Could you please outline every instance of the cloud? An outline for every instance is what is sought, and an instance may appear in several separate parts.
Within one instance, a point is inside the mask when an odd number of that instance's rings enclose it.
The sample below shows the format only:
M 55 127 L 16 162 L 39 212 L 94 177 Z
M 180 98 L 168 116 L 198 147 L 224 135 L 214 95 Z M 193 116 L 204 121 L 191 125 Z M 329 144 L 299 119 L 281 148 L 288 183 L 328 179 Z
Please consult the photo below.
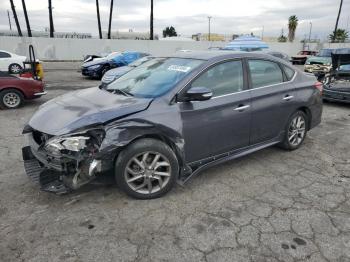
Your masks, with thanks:
M 212 16 L 212 32 L 230 35 L 235 34 L 254 32 L 260 34 L 264 26 L 264 34 L 270 36 L 278 36 L 283 28 L 287 34 L 287 20 L 290 15 L 296 15 L 299 19 L 299 25 L 297 29 L 297 37 L 301 38 L 309 32 L 310 21 L 313 25 L 313 35 L 324 38 L 333 30 L 338 10 L 339 0 L 315 0 L 311 1 L 299 0 L 292 1 L 278 0 L 252 0 L 248 1 L 236 0 L 154 0 L 154 22 L 155 32 L 160 35 L 165 26 L 174 25 L 178 33 L 182 35 L 190 35 L 200 32 L 204 33 L 208 31 L 208 21 L 207 16 Z M 52 0 L 54 8 L 53 12 L 56 31 L 65 31 L 87 32 L 97 36 L 96 0 Z M 130 29 L 137 31 L 149 31 L 149 24 L 150 0 L 129 0 L 125 1 L 115 1 L 113 16 L 112 29 L 123 31 Z M 26 3 L 31 26 L 35 30 L 42 30 L 49 25 L 47 5 L 47 0 L 27 0 Z M 0 29 L 9 29 L 6 10 L 11 10 L 9 0 L 0 0 Z M 107 30 L 110 0 L 99 0 L 102 24 L 103 30 Z M 344 1 L 343 10 L 340 21 L 339 27 L 346 28 L 349 19 L 350 1 Z M 20 0 L 14 0 L 21 26 L 25 31 L 25 24 Z

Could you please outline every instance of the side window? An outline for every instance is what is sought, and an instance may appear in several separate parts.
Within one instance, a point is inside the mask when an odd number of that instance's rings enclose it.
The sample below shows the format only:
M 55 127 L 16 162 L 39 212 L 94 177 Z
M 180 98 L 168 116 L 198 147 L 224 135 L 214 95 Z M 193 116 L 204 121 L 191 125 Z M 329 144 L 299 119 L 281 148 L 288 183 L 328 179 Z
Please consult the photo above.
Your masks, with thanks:
M 11 55 L 5 52 L 0 52 L 0 58 L 7 58 L 11 57 Z
M 229 61 L 231 62 L 226 62 L 216 65 L 205 72 L 192 82 L 192 87 L 205 87 L 213 91 L 213 97 L 234 93 L 243 90 L 243 70 L 241 61 Z
M 269 61 L 263 60 L 249 60 L 248 62 L 249 64 L 250 74 L 252 82 L 252 87 L 255 88 L 271 85 L 281 83 L 283 82 L 283 75 L 281 69 L 277 63 Z
M 295 73 L 295 71 L 289 67 L 284 65 L 283 64 L 283 68 L 286 74 L 288 82 L 289 81 L 293 78 L 293 77 Z

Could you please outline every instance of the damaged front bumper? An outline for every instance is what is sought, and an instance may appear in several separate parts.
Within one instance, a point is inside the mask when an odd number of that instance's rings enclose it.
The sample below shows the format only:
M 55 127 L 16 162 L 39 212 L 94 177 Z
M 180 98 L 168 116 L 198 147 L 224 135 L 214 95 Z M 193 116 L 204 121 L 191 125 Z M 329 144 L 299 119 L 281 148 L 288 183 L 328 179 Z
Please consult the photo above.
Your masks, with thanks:
M 60 154 L 49 152 L 45 149 L 44 144 L 40 144 L 33 136 L 33 131 L 25 134 L 27 145 L 22 148 L 22 153 L 25 171 L 34 183 L 38 184 L 43 191 L 53 192 L 59 194 L 63 194 L 79 188 L 95 179 L 96 175 L 100 174 L 103 170 L 109 166 L 100 159 L 94 158 L 94 155 L 88 155 L 77 152 L 76 154 L 64 153 Z

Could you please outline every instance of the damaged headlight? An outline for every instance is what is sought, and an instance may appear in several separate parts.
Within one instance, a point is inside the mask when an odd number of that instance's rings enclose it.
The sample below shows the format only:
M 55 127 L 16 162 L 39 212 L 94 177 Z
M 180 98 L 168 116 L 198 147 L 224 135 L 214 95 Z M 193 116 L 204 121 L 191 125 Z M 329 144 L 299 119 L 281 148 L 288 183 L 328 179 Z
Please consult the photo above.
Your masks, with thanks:
M 78 152 L 86 147 L 86 143 L 90 138 L 91 137 L 83 136 L 72 136 L 74 137 L 56 138 L 51 139 L 46 143 L 45 148 L 49 151 L 59 151 L 65 149 L 71 151 L 73 151 Z

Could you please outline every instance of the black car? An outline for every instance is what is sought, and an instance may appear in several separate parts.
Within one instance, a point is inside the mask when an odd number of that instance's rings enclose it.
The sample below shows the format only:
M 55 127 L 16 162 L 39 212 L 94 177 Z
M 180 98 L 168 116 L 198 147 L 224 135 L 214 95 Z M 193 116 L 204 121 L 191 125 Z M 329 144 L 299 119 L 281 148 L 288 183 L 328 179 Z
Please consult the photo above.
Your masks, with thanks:
M 220 51 L 178 53 L 173 56 L 155 58 L 126 73 L 105 88 L 91 88 L 70 93 L 47 102 L 35 113 L 23 131 L 29 144 L 22 149 L 26 173 L 39 184 L 43 190 L 60 193 L 76 189 L 89 182 L 108 170 L 113 170 L 118 186 L 132 197 L 147 199 L 159 197 L 168 192 L 176 182 L 183 183 L 196 174 L 208 167 L 274 145 L 279 145 L 288 150 L 295 150 L 302 144 L 308 131 L 320 123 L 322 111 L 322 84 L 317 82 L 314 76 L 308 75 L 284 61 L 266 54 Z
M 326 75 L 324 79 L 324 89 L 323 96 L 324 100 L 329 101 L 334 101 L 339 102 L 350 103 L 350 49 L 348 49 L 346 53 L 341 54 L 341 53 L 332 54 L 332 69 L 329 74 Z
M 145 56 L 147 56 L 150 54 L 139 52 L 131 51 L 121 52 L 123 53 L 114 52 L 110 54 L 105 57 L 99 58 L 94 58 L 92 61 L 84 62 L 81 68 L 82 75 L 87 76 L 93 78 L 101 79 L 104 74 L 110 69 L 125 66 Z

